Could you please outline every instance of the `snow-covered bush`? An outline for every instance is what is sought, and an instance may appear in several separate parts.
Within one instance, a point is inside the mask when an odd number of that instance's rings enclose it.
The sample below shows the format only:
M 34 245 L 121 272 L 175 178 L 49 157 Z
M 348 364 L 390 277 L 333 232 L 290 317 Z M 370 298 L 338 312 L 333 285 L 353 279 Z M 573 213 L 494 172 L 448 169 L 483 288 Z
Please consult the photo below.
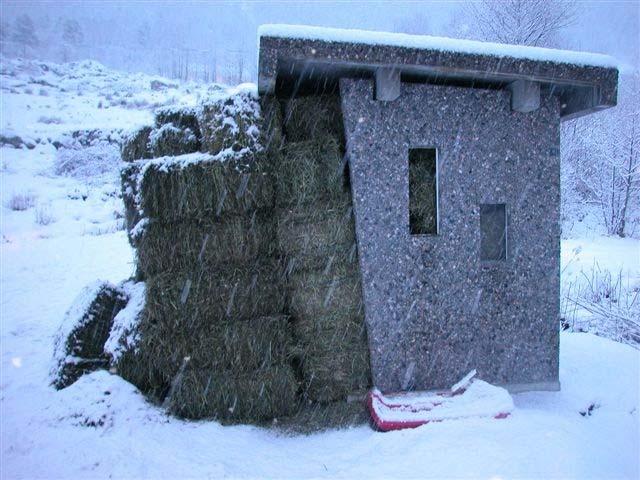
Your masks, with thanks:
M 51 223 L 55 222 L 55 218 L 50 204 L 40 204 L 36 209 L 34 215 L 34 219 L 35 223 L 42 226 L 46 226 L 51 224 Z
M 56 116 L 41 116 L 37 119 L 39 123 L 48 124 L 62 124 L 63 122 L 61 118 Z
M 0 146 L 10 146 L 17 149 L 20 148 L 25 148 L 31 149 L 35 148 L 35 142 L 29 138 L 25 138 L 16 134 L 16 133 L 10 130 L 3 129 L 0 133 Z
M 562 299 L 562 325 L 563 329 L 575 331 L 586 331 L 640 348 L 640 287 L 631 285 L 630 279 L 625 277 L 621 271 L 614 273 L 606 269 L 602 269 L 595 263 L 588 273 L 582 272 L 581 277 L 570 283 L 564 288 Z
M 68 176 L 83 180 L 95 180 L 100 181 L 103 176 L 107 175 L 115 178 L 117 176 L 121 159 L 119 149 L 116 145 L 102 142 L 96 145 L 83 148 L 61 148 L 57 150 L 54 163 L 54 171 L 56 175 Z
M 8 208 L 14 211 L 24 211 L 31 208 L 35 205 L 35 195 L 31 193 L 14 193 L 10 198 L 7 204 Z
M 127 295 L 124 290 L 108 282 L 97 281 L 83 289 L 70 308 L 66 313 L 55 339 L 53 364 L 50 374 L 51 383 L 58 389 L 64 388 L 72 383 L 85 373 L 108 366 L 109 360 L 103 349 L 109 335 L 114 318 L 125 305 L 127 300 Z
M 76 130 L 62 135 L 53 142 L 56 148 L 78 149 L 93 146 L 98 146 L 107 144 L 119 146 L 123 141 L 124 133 L 122 129 L 113 129 L 109 130 L 95 129 L 88 129 L 84 130 Z

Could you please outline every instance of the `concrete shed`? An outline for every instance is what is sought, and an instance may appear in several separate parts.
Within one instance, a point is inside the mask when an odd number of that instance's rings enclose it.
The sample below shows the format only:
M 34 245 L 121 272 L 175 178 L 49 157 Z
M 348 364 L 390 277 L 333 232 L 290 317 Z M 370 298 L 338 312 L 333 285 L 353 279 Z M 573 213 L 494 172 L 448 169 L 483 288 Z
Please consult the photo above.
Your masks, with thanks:
M 602 55 L 421 36 L 268 24 L 259 30 L 259 90 L 262 95 L 292 96 L 331 91 L 340 95 L 370 357 L 373 384 L 385 392 L 446 388 L 474 367 L 485 381 L 507 386 L 511 391 L 559 389 L 560 201 L 560 122 L 616 105 L 618 72 L 612 59 Z

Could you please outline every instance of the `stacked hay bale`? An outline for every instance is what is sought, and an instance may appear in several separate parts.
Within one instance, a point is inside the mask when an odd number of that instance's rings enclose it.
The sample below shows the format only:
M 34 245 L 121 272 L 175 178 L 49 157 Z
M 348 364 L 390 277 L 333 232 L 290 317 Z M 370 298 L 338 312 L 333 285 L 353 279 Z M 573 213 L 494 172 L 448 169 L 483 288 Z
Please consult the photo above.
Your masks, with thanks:
M 198 111 L 161 112 L 148 138 L 152 152 L 188 153 L 180 156 L 133 162 L 123 170 L 123 190 L 131 239 L 137 250 L 138 276 L 146 281 L 146 304 L 138 329 L 139 341 L 134 355 L 123 355 L 119 373 L 164 403 L 173 414 L 188 418 L 212 417 L 222 421 L 253 422 L 288 415 L 297 409 L 298 382 L 290 363 L 292 336 L 289 318 L 285 313 L 286 293 L 276 244 L 276 224 L 273 215 L 274 192 L 270 161 L 259 136 L 260 109 L 254 96 L 241 94 L 205 105 Z M 197 146 L 208 153 L 190 153 Z
M 105 351 L 104 346 L 107 340 L 115 318 L 127 303 L 127 293 L 120 287 L 104 281 L 96 281 L 83 289 L 67 312 L 58 330 L 54 343 L 54 359 L 50 374 L 51 385 L 60 390 L 72 384 L 82 375 L 108 366 L 109 358 Z
M 135 348 L 121 349 L 114 364 L 118 372 L 177 415 L 189 418 L 213 417 L 221 421 L 252 422 L 291 415 L 287 422 L 315 427 L 350 423 L 359 416 L 360 406 L 339 401 L 370 387 L 370 373 L 352 207 L 345 162 L 339 97 L 326 95 L 297 98 L 281 103 L 272 96 L 261 99 L 262 109 L 251 95 L 235 94 L 197 109 L 159 111 L 154 126 L 137 130 L 123 148 L 123 158 L 129 162 L 121 172 L 129 237 L 137 252 L 137 280 L 145 280 L 144 309 L 136 314 L 135 331 L 127 330 L 127 338 L 136 338 Z
M 356 244 L 354 220 L 346 168 L 343 158 L 344 147 L 339 95 L 317 95 L 289 99 L 284 102 L 284 125 L 286 142 L 275 170 L 278 244 L 283 255 L 288 287 L 288 309 L 292 316 L 303 381 L 303 394 L 308 401 L 325 403 L 344 399 L 350 394 L 365 390 L 370 384 L 370 372 Z

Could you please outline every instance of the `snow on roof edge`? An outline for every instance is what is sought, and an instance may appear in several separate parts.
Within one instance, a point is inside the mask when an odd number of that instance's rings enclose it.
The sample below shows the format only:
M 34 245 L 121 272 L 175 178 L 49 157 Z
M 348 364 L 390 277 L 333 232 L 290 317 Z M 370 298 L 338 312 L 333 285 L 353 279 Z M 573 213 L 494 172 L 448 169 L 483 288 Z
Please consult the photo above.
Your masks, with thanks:
M 258 38 L 268 37 L 315 40 L 330 42 L 341 42 L 425 49 L 462 53 L 542 61 L 608 68 L 618 68 L 618 61 L 609 55 L 585 52 L 506 44 L 421 35 L 415 35 L 352 29 L 346 29 L 300 25 L 276 24 L 265 24 L 258 27 Z

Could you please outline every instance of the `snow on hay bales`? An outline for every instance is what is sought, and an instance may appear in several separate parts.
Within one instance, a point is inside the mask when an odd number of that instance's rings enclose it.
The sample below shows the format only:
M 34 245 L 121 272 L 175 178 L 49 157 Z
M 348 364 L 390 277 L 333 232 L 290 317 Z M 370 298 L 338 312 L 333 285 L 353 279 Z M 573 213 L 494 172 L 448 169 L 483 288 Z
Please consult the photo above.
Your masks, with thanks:
M 143 126 L 131 132 L 123 139 L 121 147 L 121 156 L 123 161 L 127 162 L 131 162 L 135 160 L 152 158 L 152 154 L 149 145 L 149 139 L 152 129 L 150 126 Z
M 253 93 L 240 88 L 235 93 L 208 101 L 196 110 L 202 150 L 207 152 L 135 161 L 122 170 L 123 195 L 128 206 L 127 222 L 137 253 L 137 269 L 146 282 L 146 302 L 138 327 L 139 340 L 134 355 L 123 356 L 117 371 L 179 416 L 189 418 L 211 417 L 226 422 L 255 422 L 299 413 L 300 406 L 308 401 L 339 405 L 316 410 L 328 419 L 353 418 L 345 400 L 349 394 L 364 390 L 371 384 L 355 238 L 355 231 L 341 129 L 339 103 L 334 96 L 311 97 L 289 106 L 292 116 L 286 124 L 289 143 L 283 144 L 282 109 L 287 107 L 271 96 L 258 101 Z M 182 111 L 157 112 L 157 124 L 194 128 L 193 116 Z
M 149 139 L 149 144 L 153 157 L 158 157 L 174 155 L 178 155 L 199 151 L 200 143 L 194 131 L 189 128 L 178 127 L 172 123 L 168 123 L 152 130 Z
M 197 138 L 201 138 L 201 134 L 198 119 L 198 109 L 194 107 L 165 107 L 155 111 L 155 123 L 156 129 L 166 124 L 172 124 L 178 128 L 191 130 Z
M 244 90 L 241 86 L 236 94 L 204 103 L 201 107 L 199 113 L 199 123 L 202 135 L 202 146 L 204 151 L 214 154 L 227 150 L 235 152 L 245 151 L 258 152 L 264 148 L 260 125 L 261 115 L 260 105 L 257 96 L 254 91 Z
M 52 384 L 59 389 L 63 388 L 73 383 L 83 374 L 107 366 L 109 361 L 108 357 L 103 350 L 112 326 L 114 317 L 125 306 L 127 299 L 126 293 L 121 289 L 107 282 L 97 281 L 83 289 L 66 314 L 56 336 L 54 346 L 54 364 L 50 373 Z
M 129 298 L 127 304 L 115 317 L 107 340 L 104 346 L 105 354 L 109 357 L 110 370 L 145 391 L 150 391 L 158 383 L 155 379 L 158 375 L 150 363 L 151 359 L 142 352 L 139 346 L 142 340 L 141 327 L 145 313 L 146 297 L 146 284 L 142 282 L 127 281 L 121 286 Z
M 226 214 L 252 214 L 256 210 L 272 207 L 274 199 L 272 179 L 269 173 L 269 161 L 259 161 L 254 154 L 244 152 L 226 159 L 204 154 L 194 154 L 187 156 L 148 161 L 139 177 L 140 207 L 146 217 L 165 222 L 173 222 L 185 219 L 207 219 L 219 217 Z
M 192 107 L 165 107 L 155 112 L 155 128 L 150 132 L 149 139 L 149 147 L 154 158 L 172 155 L 180 155 L 195 152 L 201 149 L 201 134 L 197 117 L 197 109 Z
M 179 416 L 189 418 L 210 417 L 229 422 L 253 422 L 286 415 L 297 408 L 298 381 L 290 362 L 293 341 L 289 317 L 284 314 L 286 297 L 276 239 L 276 224 L 272 214 L 274 195 L 270 161 L 266 149 L 254 143 L 234 149 L 230 143 L 214 154 L 196 153 L 134 162 L 122 170 L 123 192 L 130 211 L 128 224 L 137 250 L 137 267 L 146 284 L 146 304 L 138 326 L 139 338 L 134 355 L 126 356 L 116 370 Z M 227 135 L 234 141 L 243 136 L 228 126 L 237 120 L 231 119 L 217 125 L 198 123 L 204 135 L 216 131 L 224 143 Z M 251 122 L 250 134 L 259 131 L 260 112 L 256 100 L 241 93 L 243 100 L 228 102 L 227 106 L 251 104 L 252 116 L 237 121 Z M 186 128 L 193 128 L 193 118 L 174 112 L 158 112 L 158 124 L 168 121 Z M 225 115 L 231 115 L 232 110 L 219 110 Z
M 121 288 L 127 296 L 127 303 L 115 316 L 113 320 L 109 335 L 104 345 L 104 351 L 109 356 L 111 364 L 115 364 L 126 354 L 135 350 L 140 339 L 139 328 L 140 319 L 145 305 L 145 282 L 137 282 L 129 281 L 121 285 Z
M 131 234 L 136 225 L 140 222 L 141 218 L 138 202 L 138 177 L 143 167 L 144 163 L 140 161 L 135 161 L 126 164 L 122 167 L 120 173 L 123 204 L 124 204 L 125 224 L 129 237 L 130 242 L 135 246 L 135 241 Z

